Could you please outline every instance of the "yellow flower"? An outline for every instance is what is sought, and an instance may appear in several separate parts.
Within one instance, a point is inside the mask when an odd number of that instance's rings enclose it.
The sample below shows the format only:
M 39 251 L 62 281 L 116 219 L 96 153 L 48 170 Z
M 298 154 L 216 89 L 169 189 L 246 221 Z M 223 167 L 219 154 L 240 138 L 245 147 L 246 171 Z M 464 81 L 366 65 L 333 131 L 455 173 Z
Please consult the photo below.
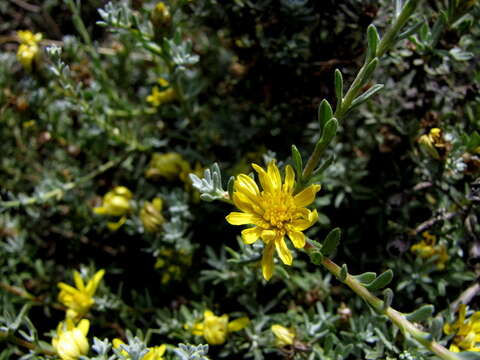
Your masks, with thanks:
M 163 356 L 166 351 L 166 345 L 159 345 L 161 346 L 150 347 L 146 349 L 148 349 L 148 353 L 143 356 L 141 360 L 164 360 Z M 123 344 L 125 344 L 122 340 L 118 338 L 114 338 L 112 342 L 113 343 L 113 347 L 114 349 L 118 349 Z M 129 359 L 128 354 L 125 350 L 121 350 L 120 352 L 122 356 L 123 356 Z
M 141 360 L 164 360 L 163 356 L 166 351 L 166 345 L 159 345 L 161 346 L 157 346 L 148 348 L 149 352 L 141 358 L 143 359 Z
M 292 328 L 285 328 L 284 326 L 277 324 L 275 324 L 271 326 L 271 330 L 274 334 L 276 339 L 276 345 L 280 347 L 282 347 L 293 344 L 296 336 L 296 331 Z
M 132 206 L 130 201 L 133 197 L 133 195 L 129 189 L 123 186 L 116 186 L 113 190 L 106 193 L 103 198 L 103 202 L 102 206 L 96 207 L 93 209 L 94 213 L 101 215 L 114 216 L 122 216 L 118 222 L 110 222 L 107 224 L 110 229 L 114 231 L 124 224 L 126 220 L 126 214 L 131 211 Z
M 480 352 L 480 346 L 476 346 L 480 343 L 480 312 L 476 312 L 467 319 L 466 318 L 466 304 L 461 304 L 459 308 L 459 316 L 457 321 L 452 324 L 445 324 L 443 330 L 446 335 L 455 335 L 449 349 L 454 352 L 469 351 Z
M 305 208 L 313 202 L 316 194 L 320 189 L 320 185 L 311 185 L 294 196 L 295 178 L 293 169 L 287 164 L 283 185 L 279 170 L 273 160 L 268 166 L 267 171 L 255 164 L 251 164 L 258 175 L 263 190 L 261 191 L 254 180 L 249 176 L 242 174 L 237 177 L 234 183 L 233 203 L 243 212 L 232 212 L 225 218 L 231 225 L 239 225 L 252 224 L 256 226 L 242 230 L 242 238 L 245 244 L 251 244 L 261 238 L 265 245 L 262 260 L 262 271 L 265 279 L 269 280 L 273 273 L 273 257 L 275 249 L 284 264 L 292 265 L 292 255 L 283 238 L 287 235 L 296 248 L 304 248 L 306 240 L 303 231 L 312 226 L 319 218 L 316 210 L 311 211 Z
M 163 205 L 162 199 L 158 197 L 151 202 L 145 202 L 140 212 L 140 218 L 144 227 L 147 232 L 155 232 L 159 230 L 165 221 L 161 213 Z
M 58 301 L 68 308 L 67 313 L 67 318 L 75 320 L 84 316 L 95 303 L 93 297 L 99 284 L 105 273 L 105 270 L 101 269 L 85 284 L 78 271 L 73 271 L 73 277 L 76 288 L 65 283 L 61 282 L 57 285 L 61 290 L 58 296 Z
M 177 179 L 177 178 L 184 182 L 188 177 L 188 175 L 191 170 L 190 164 L 178 153 L 171 152 L 167 153 L 154 153 L 146 171 L 145 174 L 146 177 L 156 179 L 160 178 L 164 178 L 171 181 Z
M 434 256 L 437 256 L 436 265 L 438 270 L 444 270 L 445 266 L 449 259 L 449 256 L 445 244 L 438 245 L 436 244 L 437 240 L 436 236 L 429 233 L 430 232 L 424 231 L 422 235 L 424 239 L 411 247 L 411 251 L 417 254 L 420 258 L 424 259 L 428 259 Z
M 16 33 L 20 41 L 20 44 L 17 51 L 17 58 L 19 62 L 23 65 L 25 69 L 30 70 L 32 63 L 37 57 L 39 53 L 39 48 L 38 44 L 42 39 L 42 33 L 33 34 L 30 30 L 21 30 Z
M 229 322 L 229 316 L 225 314 L 221 316 L 216 316 L 211 310 L 206 310 L 204 313 L 204 318 L 202 322 L 195 323 L 192 328 L 192 334 L 199 336 L 203 336 L 210 345 L 221 345 L 225 342 L 230 332 L 240 331 L 248 325 L 250 321 L 248 317 L 243 317 Z M 184 326 L 188 329 L 190 326 Z
M 158 86 L 154 86 L 151 94 L 147 97 L 147 101 L 153 106 L 157 107 L 165 103 L 172 102 L 176 97 L 176 93 L 173 88 L 169 87 L 170 83 L 166 79 L 162 78 L 158 78 L 157 82 L 163 89 L 162 91 Z
M 55 336 L 52 340 L 52 344 L 58 355 L 63 360 L 77 360 L 81 355 L 86 355 L 89 349 L 88 340 L 86 336 L 88 332 L 90 323 L 87 319 L 81 319 L 76 327 L 71 319 L 68 319 L 64 322 L 59 323 Z

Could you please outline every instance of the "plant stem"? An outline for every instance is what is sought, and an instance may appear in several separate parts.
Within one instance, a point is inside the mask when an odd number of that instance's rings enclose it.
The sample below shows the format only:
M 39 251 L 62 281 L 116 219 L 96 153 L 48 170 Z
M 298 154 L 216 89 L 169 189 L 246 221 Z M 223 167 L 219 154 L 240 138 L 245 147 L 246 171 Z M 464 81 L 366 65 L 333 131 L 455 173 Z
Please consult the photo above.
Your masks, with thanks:
M 9 334 L 3 331 L 0 331 L 0 341 L 7 341 L 11 342 L 15 344 L 34 351 L 38 353 L 41 353 L 45 355 L 55 356 L 57 353 L 53 351 L 43 348 L 38 345 L 19 338 L 13 335 L 9 335 Z
M 0 201 L 0 209 L 3 209 L 31 205 L 43 202 L 55 197 L 58 198 L 62 198 L 65 192 L 73 189 L 79 185 L 84 183 L 94 178 L 100 174 L 119 164 L 127 157 L 128 153 L 126 155 L 114 160 L 111 160 L 97 168 L 97 169 L 73 182 L 66 183 L 62 187 L 49 191 L 42 195 L 38 196 L 29 197 L 21 200 Z
M 358 295 L 369 304 L 378 312 L 386 316 L 401 330 L 404 335 L 409 335 L 415 339 L 418 342 L 444 360 L 462 360 L 455 353 L 451 352 L 438 343 L 429 339 L 431 335 L 418 329 L 414 324 L 407 320 L 403 314 L 390 307 L 384 309 L 384 305 L 383 301 L 374 295 L 351 275 L 348 274 L 343 282 L 345 284 Z M 341 268 L 331 260 L 325 257 L 322 260 L 322 265 L 330 272 L 338 278 L 340 277 Z

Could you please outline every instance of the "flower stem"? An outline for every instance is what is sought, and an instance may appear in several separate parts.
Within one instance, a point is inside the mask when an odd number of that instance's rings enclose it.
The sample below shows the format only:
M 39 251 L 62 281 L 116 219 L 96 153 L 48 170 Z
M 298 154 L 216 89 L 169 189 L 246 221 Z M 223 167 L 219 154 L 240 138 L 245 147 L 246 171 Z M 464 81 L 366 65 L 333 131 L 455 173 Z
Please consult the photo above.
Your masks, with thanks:
M 369 304 L 378 312 L 388 317 L 402 332 L 406 336 L 410 336 L 418 342 L 444 360 L 462 360 L 455 353 L 451 352 L 438 343 L 430 339 L 431 335 L 418 329 L 414 324 L 407 320 L 403 314 L 390 307 L 384 308 L 384 302 L 373 294 L 351 275 L 347 274 L 343 283 Z M 325 257 L 322 260 L 322 265 L 330 272 L 338 278 L 340 277 L 341 268 L 331 260 Z
M 8 334 L 7 332 L 1 331 L 0 332 L 0 342 L 3 341 L 8 341 L 17 345 L 19 345 L 23 347 L 41 354 L 53 356 L 57 355 L 57 353 L 53 351 L 43 348 L 42 347 L 38 345 L 19 338 L 13 335 Z

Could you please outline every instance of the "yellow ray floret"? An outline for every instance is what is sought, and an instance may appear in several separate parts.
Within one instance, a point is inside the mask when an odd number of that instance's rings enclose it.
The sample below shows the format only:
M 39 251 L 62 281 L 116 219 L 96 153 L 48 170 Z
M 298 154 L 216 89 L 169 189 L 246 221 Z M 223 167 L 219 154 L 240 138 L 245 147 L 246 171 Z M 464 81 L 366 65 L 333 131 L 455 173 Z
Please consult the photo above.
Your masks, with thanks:
M 249 176 L 242 174 L 237 177 L 234 183 L 233 203 L 243 212 L 232 212 L 225 218 L 231 225 L 245 225 L 250 224 L 255 226 L 242 231 L 242 239 L 247 244 L 251 244 L 261 239 L 265 244 L 262 260 L 262 271 L 265 279 L 269 280 L 273 273 L 273 255 L 275 250 L 284 264 L 292 265 L 292 255 L 285 242 L 286 235 L 296 248 L 303 248 L 305 244 L 305 236 L 302 232 L 312 226 L 319 218 L 316 210 L 311 211 L 305 207 L 314 201 L 316 194 L 320 189 L 320 185 L 311 185 L 297 194 L 294 194 L 295 182 L 295 175 L 291 166 L 287 165 L 285 171 L 285 176 L 283 184 L 279 169 L 273 160 L 268 166 L 266 171 L 261 167 L 255 164 L 251 164 L 258 175 L 262 190 L 258 186 L 256 182 Z
M 470 351 L 471 352 L 480 352 L 480 312 L 478 311 L 474 313 L 468 318 L 466 316 L 467 312 L 467 308 L 465 304 L 461 304 L 459 307 L 459 313 L 457 321 L 451 324 L 445 324 L 443 330 L 446 335 L 455 335 L 449 349 L 454 352 Z

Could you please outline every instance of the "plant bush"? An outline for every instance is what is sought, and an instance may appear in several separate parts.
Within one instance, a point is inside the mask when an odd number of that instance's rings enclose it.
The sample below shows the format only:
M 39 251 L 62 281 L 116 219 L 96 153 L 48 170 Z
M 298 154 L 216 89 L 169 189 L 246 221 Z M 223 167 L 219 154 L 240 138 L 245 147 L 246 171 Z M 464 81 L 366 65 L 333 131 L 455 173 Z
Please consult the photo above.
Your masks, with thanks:
M 480 7 L 476 0 L 406 1 L 217 0 L 125 1 L 72 0 L 14 1 L 0 3 L 0 139 L 2 143 L 0 205 L 0 359 L 124 360 L 195 359 L 454 359 L 480 359 L 480 319 L 477 276 L 480 253 L 480 102 L 479 91 Z

